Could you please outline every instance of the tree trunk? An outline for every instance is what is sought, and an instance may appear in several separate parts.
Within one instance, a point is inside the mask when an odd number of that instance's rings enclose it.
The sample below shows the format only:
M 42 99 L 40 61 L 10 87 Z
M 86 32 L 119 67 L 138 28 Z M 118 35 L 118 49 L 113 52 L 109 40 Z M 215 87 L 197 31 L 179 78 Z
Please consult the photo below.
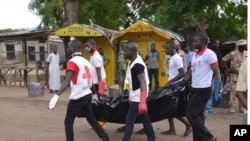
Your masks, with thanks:
M 78 0 L 66 0 L 65 7 L 65 22 L 64 20 L 63 26 L 67 26 L 75 23 L 78 23 L 79 18 L 78 11 Z M 69 56 L 67 52 L 67 46 L 70 40 L 70 37 L 64 37 L 63 39 L 65 54 L 65 62 L 64 66 L 66 69 L 66 64 L 69 58 Z
M 65 7 L 65 17 L 64 26 L 67 26 L 71 24 L 78 23 L 79 18 L 78 11 L 78 0 L 66 0 Z

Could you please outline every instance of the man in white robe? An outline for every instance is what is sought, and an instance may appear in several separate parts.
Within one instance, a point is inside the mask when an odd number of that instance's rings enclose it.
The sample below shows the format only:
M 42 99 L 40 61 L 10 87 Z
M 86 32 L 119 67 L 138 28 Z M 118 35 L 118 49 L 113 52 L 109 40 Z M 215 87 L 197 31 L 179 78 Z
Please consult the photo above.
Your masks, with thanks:
M 52 51 L 48 56 L 46 61 L 49 67 L 49 85 L 50 93 L 57 92 L 59 90 L 60 86 L 60 65 L 59 67 L 60 61 L 60 56 L 58 52 L 57 51 L 57 47 L 55 46 L 53 46 Z

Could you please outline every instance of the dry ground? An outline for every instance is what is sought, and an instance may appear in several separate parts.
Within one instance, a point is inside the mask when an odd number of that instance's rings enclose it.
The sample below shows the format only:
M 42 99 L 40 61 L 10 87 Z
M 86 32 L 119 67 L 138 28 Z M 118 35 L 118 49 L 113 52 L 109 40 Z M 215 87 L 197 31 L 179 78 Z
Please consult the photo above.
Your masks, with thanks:
M 0 86 L 0 107 L 1 105 L 0 114 L 0 141 L 65 141 L 64 124 L 64 119 L 69 94 L 69 90 L 68 88 L 60 98 L 54 110 L 47 110 L 48 102 L 52 95 L 46 89 L 45 96 L 41 97 L 32 98 L 28 97 L 28 92 L 27 88 L 23 87 L 10 87 Z M 236 113 L 232 114 L 227 112 L 228 110 L 224 108 L 215 108 L 216 114 L 211 116 L 207 117 L 206 121 L 206 125 L 211 132 L 216 135 L 219 141 L 229 141 L 229 130 L 230 124 L 241 124 L 242 118 L 242 113 Z M 177 135 L 175 136 L 167 135 L 163 135 L 159 133 L 169 128 L 167 119 L 159 122 L 152 123 L 156 134 L 157 141 L 192 141 L 192 134 L 187 137 L 183 137 L 182 135 L 185 129 L 184 125 L 179 122 L 180 121 L 175 120 Z M 84 118 L 77 118 L 75 121 L 74 131 L 75 133 L 75 141 L 98 141 L 100 140 L 94 132 L 90 127 Z M 112 123 L 106 123 L 105 128 L 106 132 L 110 135 L 111 141 L 119 141 L 124 133 L 117 133 L 115 130 L 123 125 Z M 132 141 L 146 141 L 146 135 L 141 135 L 133 134 Z M 143 126 L 138 123 L 135 127 L 135 131 L 139 130 Z

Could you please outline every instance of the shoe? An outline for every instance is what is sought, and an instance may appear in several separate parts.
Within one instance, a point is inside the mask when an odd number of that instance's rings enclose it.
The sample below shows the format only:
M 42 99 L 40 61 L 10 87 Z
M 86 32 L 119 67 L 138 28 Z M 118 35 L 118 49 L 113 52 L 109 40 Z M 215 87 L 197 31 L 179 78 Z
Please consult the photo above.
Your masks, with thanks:
M 192 131 L 192 127 L 190 127 L 185 130 L 187 131 L 185 131 L 183 136 L 185 136 L 183 137 L 187 136 L 192 133 L 193 129 Z
M 103 138 L 103 141 L 110 141 L 110 139 L 108 135 L 107 137 Z
M 216 113 L 214 110 L 206 110 L 204 111 L 204 115 L 208 116 L 206 115 L 212 115 Z
M 125 126 L 123 126 L 119 128 L 115 131 L 120 132 L 125 132 Z
M 145 134 L 146 133 L 143 127 L 142 129 L 136 132 L 136 134 Z
M 217 141 L 217 139 L 214 135 L 211 140 L 212 141 Z
M 233 106 L 230 106 L 229 111 L 231 113 L 235 113 L 236 112 Z
M 170 135 L 176 135 L 176 132 L 174 131 L 169 130 L 161 132 L 161 134 Z

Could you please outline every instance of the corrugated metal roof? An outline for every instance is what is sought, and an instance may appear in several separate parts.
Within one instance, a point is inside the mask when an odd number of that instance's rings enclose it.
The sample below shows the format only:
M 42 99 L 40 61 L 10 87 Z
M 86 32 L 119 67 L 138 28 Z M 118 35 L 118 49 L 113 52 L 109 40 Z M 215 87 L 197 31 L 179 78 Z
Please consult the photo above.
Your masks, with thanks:
M 21 39 L 30 39 L 40 37 L 49 36 L 47 35 L 52 35 L 54 31 L 55 30 L 41 30 L 39 31 L 25 31 L 15 32 L 1 33 L 0 36 L 0 40 L 11 40 L 16 39 L 14 40 Z

